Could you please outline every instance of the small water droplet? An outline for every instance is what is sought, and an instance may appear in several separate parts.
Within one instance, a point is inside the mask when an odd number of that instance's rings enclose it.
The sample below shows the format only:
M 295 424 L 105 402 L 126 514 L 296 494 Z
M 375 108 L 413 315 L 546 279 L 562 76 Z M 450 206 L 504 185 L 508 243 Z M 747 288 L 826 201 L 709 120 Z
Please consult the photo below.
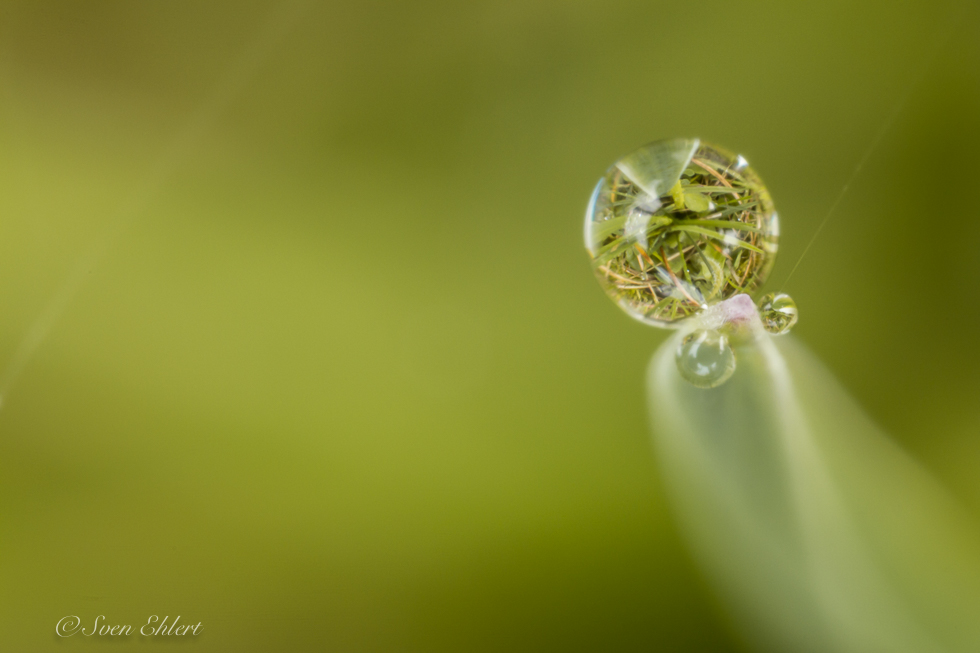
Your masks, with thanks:
M 798 321 L 798 309 L 796 303 L 787 293 L 770 293 L 761 298 L 758 305 L 763 326 L 770 334 L 779 335 L 788 333 Z
M 680 375 L 694 386 L 706 389 L 716 387 L 726 382 L 734 373 L 736 365 L 735 355 L 725 336 L 715 330 L 697 330 L 684 337 L 675 353 L 675 359 Z

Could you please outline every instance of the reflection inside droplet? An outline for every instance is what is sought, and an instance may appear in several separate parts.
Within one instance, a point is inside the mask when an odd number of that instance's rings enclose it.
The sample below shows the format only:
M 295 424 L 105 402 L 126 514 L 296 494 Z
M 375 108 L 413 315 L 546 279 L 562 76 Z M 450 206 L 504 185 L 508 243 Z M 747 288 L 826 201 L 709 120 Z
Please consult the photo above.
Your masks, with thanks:
M 798 321 L 798 309 L 794 300 L 786 293 L 770 293 L 761 298 L 758 305 L 761 320 L 766 331 L 775 335 L 780 335 L 788 333 Z
M 701 311 L 704 307 L 753 290 L 764 282 L 773 264 L 777 247 L 773 205 L 767 190 L 743 157 L 695 139 L 675 139 L 648 144 L 617 161 L 600 181 L 593 194 L 586 215 L 585 238 L 595 274 L 606 293 L 633 317 L 653 326 L 674 327 Z

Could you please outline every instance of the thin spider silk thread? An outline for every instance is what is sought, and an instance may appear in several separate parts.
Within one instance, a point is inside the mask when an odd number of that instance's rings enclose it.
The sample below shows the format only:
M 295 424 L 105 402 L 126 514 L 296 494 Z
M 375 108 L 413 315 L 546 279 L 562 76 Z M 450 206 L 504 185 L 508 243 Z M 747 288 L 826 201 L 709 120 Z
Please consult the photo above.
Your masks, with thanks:
M 283 2 L 277 14 L 259 34 L 242 52 L 198 109 L 162 152 L 142 182 L 119 207 L 110 223 L 78 260 L 20 341 L 10 360 L 0 375 L 0 407 L 2 407 L 11 388 L 63 314 L 91 271 L 119 239 L 128 225 L 135 220 L 175 172 L 178 166 L 230 102 L 243 91 L 252 75 L 272 53 L 310 5 L 309 0 L 299 0 L 295 2 Z
M 806 255 L 834 214 L 852 183 L 858 176 L 868 161 L 896 120 L 911 94 L 908 90 L 895 106 L 890 115 L 880 129 L 871 144 L 866 150 L 839 192 L 825 216 L 820 223 L 791 270 L 782 283 L 781 292 L 800 265 Z M 912 87 L 913 89 L 917 84 L 917 80 Z
M 922 82 L 931 69 L 944 45 L 953 39 L 943 38 L 954 31 L 955 25 L 951 25 L 949 29 L 941 29 L 928 57 L 927 56 L 920 70 L 913 78 L 910 84 L 899 98 L 872 141 L 866 149 L 805 247 L 787 277 L 782 281 L 779 292 L 782 292 L 819 236 L 834 214 L 850 187 L 893 126 L 915 90 Z M 962 14 L 968 5 L 964 4 L 960 6 L 961 11 L 952 11 L 951 19 Z

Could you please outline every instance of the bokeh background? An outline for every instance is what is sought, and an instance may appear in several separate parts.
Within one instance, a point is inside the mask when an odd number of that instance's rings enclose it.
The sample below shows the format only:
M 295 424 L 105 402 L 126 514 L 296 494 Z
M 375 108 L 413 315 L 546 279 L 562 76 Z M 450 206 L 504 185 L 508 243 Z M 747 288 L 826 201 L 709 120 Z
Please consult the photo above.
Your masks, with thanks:
M 769 289 L 778 290 L 862 158 L 867 162 L 786 287 L 802 308 L 798 334 L 877 420 L 974 510 L 980 512 L 980 249 L 980 11 L 973 2 L 724 2 L 552 1 L 46 2 L 0 1 L 0 362 L 7 384 L 0 417 L 0 639 L 4 650 L 102 650 L 110 638 L 56 638 L 53 626 L 66 614 L 140 627 L 152 613 L 203 623 L 201 636 L 180 643 L 202 651 L 741 651 L 676 530 L 649 443 L 643 400 L 643 369 L 665 334 L 628 319 L 598 289 L 581 242 L 581 216 L 594 183 L 613 160 L 648 140 L 694 135 L 743 153 L 768 183 L 782 218 L 782 250 Z M 115 648 L 153 645 L 134 635 Z

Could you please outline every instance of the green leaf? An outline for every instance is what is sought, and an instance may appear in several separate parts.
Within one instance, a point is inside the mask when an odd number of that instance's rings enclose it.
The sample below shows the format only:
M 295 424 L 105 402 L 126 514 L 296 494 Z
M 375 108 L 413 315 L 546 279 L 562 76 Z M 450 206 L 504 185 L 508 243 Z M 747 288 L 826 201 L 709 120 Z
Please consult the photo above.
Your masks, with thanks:
M 722 205 L 721 209 L 711 214 L 711 217 L 723 217 L 735 213 L 739 213 L 755 209 L 761 204 L 757 201 L 747 202 L 730 205 Z
M 711 204 L 710 200 L 703 194 L 695 190 L 690 190 L 689 188 L 685 188 L 682 192 L 686 206 L 689 210 L 701 213 L 708 211 Z
M 708 185 L 692 184 L 685 187 L 685 190 L 689 189 L 698 191 L 703 193 L 731 195 L 739 190 L 717 185 Z
M 757 226 L 744 223 L 733 220 L 692 219 L 688 220 L 684 220 L 681 224 L 688 224 L 709 227 L 733 229 L 737 230 L 753 232 L 757 233 L 761 231 Z
M 670 190 L 670 193 L 673 199 L 675 208 L 679 210 L 685 210 L 686 208 L 685 197 L 686 193 L 680 181 L 676 182 Z
M 593 243 L 600 243 L 608 237 L 613 234 L 624 229 L 629 215 L 624 215 L 609 218 L 607 220 L 590 223 L 591 239 L 589 245 Z
M 759 253 L 765 253 L 761 249 L 744 241 L 736 239 L 736 242 L 729 242 L 724 235 L 710 229 L 696 226 L 691 226 L 683 224 L 674 224 L 671 228 L 675 231 L 685 231 L 694 233 L 698 233 L 733 246 L 741 247 Z
M 980 651 L 980 534 L 974 516 L 964 510 L 918 465 L 875 426 L 818 360 L 790 337 L 770 337 L 755 318 L 751 327 L 755 339 L 735 346 L 738 367 L 729 382 L 708 391 L 685 383 L 676 371 L 673 352 L 685 332 L 678 333 L 657 351 L 648 370 L 648 399 L 656 446 L 669 492 L 693 550 L 744 636 L 757 650 L 830 653 Z

